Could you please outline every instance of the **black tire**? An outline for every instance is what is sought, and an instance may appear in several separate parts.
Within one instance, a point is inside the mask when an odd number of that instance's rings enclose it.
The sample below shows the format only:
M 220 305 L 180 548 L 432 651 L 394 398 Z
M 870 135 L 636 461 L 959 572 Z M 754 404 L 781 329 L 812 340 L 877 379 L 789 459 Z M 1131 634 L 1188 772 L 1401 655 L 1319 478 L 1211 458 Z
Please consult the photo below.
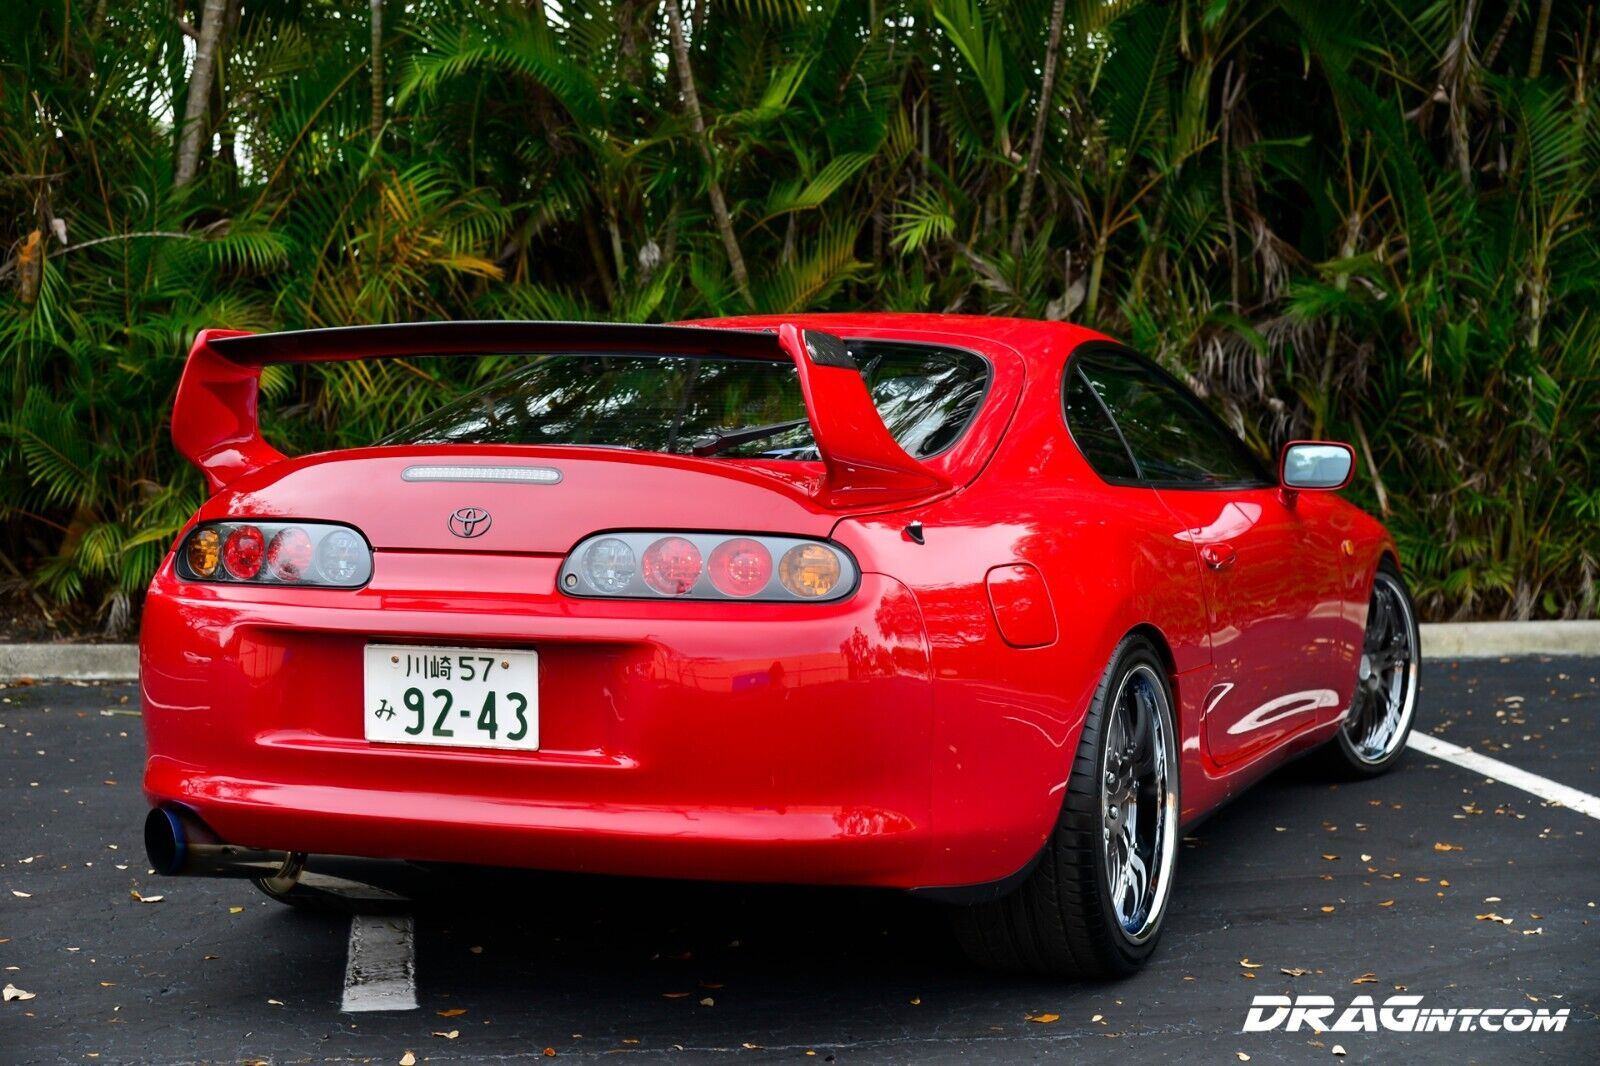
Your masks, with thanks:
M 1420 636 L 1414 603 L 1396 565 L 1386 556 L 1375 571 L 1362 652 L 1362 663 L 1350 709 L 1336 734 L 1320 752 L 1323 767 L 1344 778 L 1371 778 L 1388 772 L 1403 758 L 1406 741 L 1415 722 L 1420 693 Z M 1384 642 L 1383 634 L 1373 632 L 1381 626 L 1380 601 L 1387 599 L 1395 638 L 1404 645 L 1406 659 L 1387 681 L 1369 682 L 1370 660 L 1376 642 Z M 1372 739 L 1375 731 L 1367 728 L 1371 714 L 1383 709 L 1367 701 L 1382 697 L 1387 708 L 1391 683 L 1402 683 L 1397 703 L 1388 711 L 1396 721 L 1380 741 Z M 1364 746 L 1363 739 L 1374 740 Z
M 968 957 L 978 964 L 1001 970 L 1079 979 L 1115 978 L 1133 973 L 1146 962 L 1156 947 L 1171 891 L 1177 844 L 1178 745 L 1172 742 L 1170 752 L 1167 854 L 1159 903 L 1145 919 L 1149 924 L 1135 937 L 1125 930 L 1114 909 L 1105 841 L 1104 792 L 1110 706 L 1131 676 L 1158 679 L 1169 740 L 1177 737 L 1168 671 L 1156 647 L 1147 638 L 1133 634 L 1120 642 L 1091 700 L 1058 821 L 1036 865 L 1017 890 L 1000 899 L 958 909 L 954 915 L 957 937 Z

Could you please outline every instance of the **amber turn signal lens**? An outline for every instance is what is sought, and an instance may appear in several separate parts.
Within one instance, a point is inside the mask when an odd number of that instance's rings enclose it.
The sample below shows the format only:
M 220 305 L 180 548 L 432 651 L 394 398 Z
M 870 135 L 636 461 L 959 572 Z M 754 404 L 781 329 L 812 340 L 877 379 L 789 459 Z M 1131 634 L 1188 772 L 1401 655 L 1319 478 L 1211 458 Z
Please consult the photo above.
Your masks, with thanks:
M 805 544 L 792 547 L 782 558 L 779 568 L 780 582 L 794 595 L 807 598 L 826 596 L 840 581 L 841 567 L 837 555 L 828 547 L 818 544 Z
M 187 550 L 187 560 L 190 570 L 198 577 L 210 577 L 216 572 L 220 558 L 221 541 L 218 533 L 212 529 L 202 529 L 189 539 Z

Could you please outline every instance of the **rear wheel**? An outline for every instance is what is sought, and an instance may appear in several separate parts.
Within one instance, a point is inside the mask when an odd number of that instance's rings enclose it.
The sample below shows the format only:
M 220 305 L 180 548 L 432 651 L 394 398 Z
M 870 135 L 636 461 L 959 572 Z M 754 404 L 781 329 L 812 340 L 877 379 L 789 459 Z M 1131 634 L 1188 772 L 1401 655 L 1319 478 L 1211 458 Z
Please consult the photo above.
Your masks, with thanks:
M 1178 751 L 1171 694 L 1163 662 L 1150 640 L 1132 635 L 1120 644 L 1091 702 L 1058 821 L 1035 868 L 1019 888 L 1003 899 L 964 908 L 956 913 L 958 935 L 966 952 L 976 962 L 1001 969 L 1083 978 L 1122 976 L 1137 970 L 1152 953 L 1160 933 L 1174 877 L 1179 815 Z
M 1386 559 L 1375 573 L 1353 702 L 1336 737 L 1327 745 L 1327 756 L 1339 770 L 1361 776 L 1375 776 L 1389 770 L 1400 758 L 1413 723 L 1418 695 L 1420 652 L 1419 632 L 1412 600 L 1397 570 Z

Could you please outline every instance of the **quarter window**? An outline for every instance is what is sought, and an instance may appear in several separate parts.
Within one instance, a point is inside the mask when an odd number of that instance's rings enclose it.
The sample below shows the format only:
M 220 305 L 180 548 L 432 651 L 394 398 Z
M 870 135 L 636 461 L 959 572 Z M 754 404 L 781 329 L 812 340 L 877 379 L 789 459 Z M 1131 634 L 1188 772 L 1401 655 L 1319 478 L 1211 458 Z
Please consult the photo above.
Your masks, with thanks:
M 1133 481 L 1138 479 L 1138 472 L 1122 439 L 1105 408 L 1092 391 L 1088 381 L 1074 364 L 1068 366 L 1064 388 L 1064 401 L 1067 424 L 1074 440 L 1096 473 L 1108 481 Z
M 1273 484 L 1264 466 L 1242 441 L 1186 387 L 1151 362 L 1128 353 L 1102 350 L 1083 353 L 1072 360 L 1111 415 L 1136 464 L 1139 478 L 1148 483 L 1178 487 L 1253 487 Z

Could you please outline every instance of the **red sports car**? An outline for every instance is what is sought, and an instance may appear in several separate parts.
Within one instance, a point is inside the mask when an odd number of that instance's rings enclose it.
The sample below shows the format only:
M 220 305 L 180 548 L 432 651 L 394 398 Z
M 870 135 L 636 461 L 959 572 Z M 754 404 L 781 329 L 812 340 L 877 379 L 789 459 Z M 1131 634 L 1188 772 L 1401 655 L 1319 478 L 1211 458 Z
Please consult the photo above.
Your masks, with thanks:
M 948 315 L 852 314 L 729 319 L 674 326 L 499 322 L 428 323 L 257 335 L 211 329 L 197 337 L 176 397 L 172 436 L 213 492 L 158 570 L 146 600 L 141 647 L 151 864 L 164 873 L 248 876 L 286 903 L 315 900 L 299 877 L 308 854 L 723 880 L 827 883 L 911 889 L 955 904 L 961 937 L 975 957 L 1002 966 L 1085 976 L 1129 973 L 1152 952 L 1171 895 L 1179 833 L 1275 767 L 1315 747 L 1355 774 L 1379 774 L 1400 758 L 1418 699 L 1418 632 L 1392 540 L 1378 522 L 1333 494 L 1350 480 L 1354 452 L 1342 443 L 1292 442 L 1272 471 L 1178 379 L 1109 338 L 1066 324 Z M 260 435 L 256 401 L 263 366 L 338 359 L 495 356 L 510 372 L 367 448 L 286 458 Z

